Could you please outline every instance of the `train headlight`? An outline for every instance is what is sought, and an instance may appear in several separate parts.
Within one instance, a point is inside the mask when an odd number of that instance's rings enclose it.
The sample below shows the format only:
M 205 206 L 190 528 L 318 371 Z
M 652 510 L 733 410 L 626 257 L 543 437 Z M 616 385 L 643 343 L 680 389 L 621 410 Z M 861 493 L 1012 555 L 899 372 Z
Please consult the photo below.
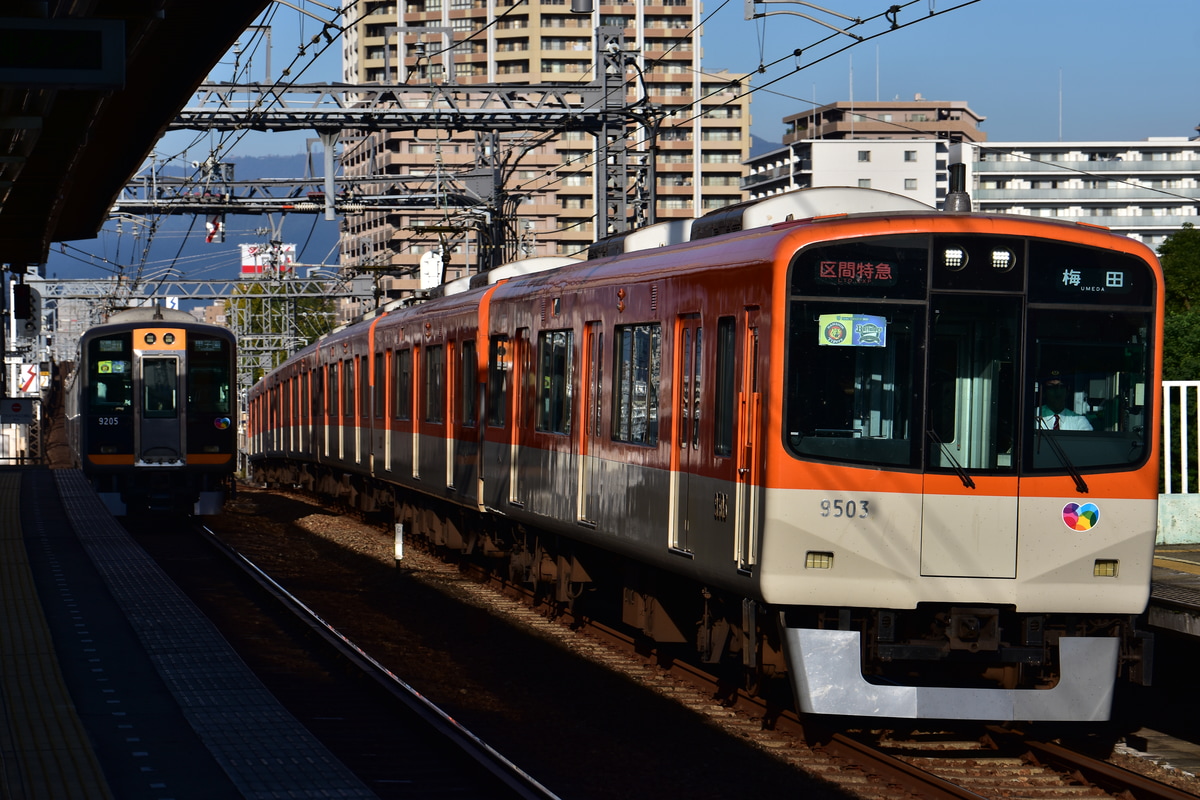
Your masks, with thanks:
M 144 341 L 146 345 L 153 345 L 157 340 L 157 336 L 153 333 L 146 333 L 144 336 Z
M 957 246 L 948 246 L 944 248 L 942 257 L 943 265 L 947 270 L 956 272 L 961 270 L 966 266 L 968 259 L 967 251 L 963 247 Z
M 834 555 L 832 552 L 818 552 L 810 551 L 806 553 L 805 569 L 831 569 L 833 565 Z
M 168 345 L 173 344 L 175 340 L 175 335 L 169 332 L 164 334 L 163 338 L 163 342 Z
M 1011 249 L 1003 247 L 997 247 L 992 250 L 991 255 L 991 265 L 993 270 L 997 272 L 1006 272 L 1012 270 L 1016 262 L 1016 255 Z
M 1094 577 L 1117 577 L 1119 572 L 1119 559 L 1096 559 L 1094 563 L 1094 568 L 1093 573 Z

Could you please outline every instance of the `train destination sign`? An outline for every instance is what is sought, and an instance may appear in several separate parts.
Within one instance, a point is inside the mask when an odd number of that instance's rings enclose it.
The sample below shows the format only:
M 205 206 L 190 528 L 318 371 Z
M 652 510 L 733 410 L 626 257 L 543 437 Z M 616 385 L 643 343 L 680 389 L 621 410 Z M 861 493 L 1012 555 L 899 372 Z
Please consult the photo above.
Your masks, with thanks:
M 844 284 L 863 286 L 889 286 L 895 283 L 895 275 L 893 266 L 890 262 L 863 260 L 821 260 L 818 265 L 818 281 L 823 283 Z

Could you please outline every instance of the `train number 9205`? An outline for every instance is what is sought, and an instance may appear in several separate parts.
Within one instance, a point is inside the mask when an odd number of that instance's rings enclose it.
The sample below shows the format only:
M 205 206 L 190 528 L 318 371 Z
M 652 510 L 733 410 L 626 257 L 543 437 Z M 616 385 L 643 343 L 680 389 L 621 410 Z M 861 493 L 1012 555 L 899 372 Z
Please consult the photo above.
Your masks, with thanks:
M 100 426 L 119 426 L 121 418 L 116 416 L 103 416 L 96 419 Z
M 871 517 L 870 500 L 821 499 L 820 505 L 822 517 L 847 518 L 866 518 Z

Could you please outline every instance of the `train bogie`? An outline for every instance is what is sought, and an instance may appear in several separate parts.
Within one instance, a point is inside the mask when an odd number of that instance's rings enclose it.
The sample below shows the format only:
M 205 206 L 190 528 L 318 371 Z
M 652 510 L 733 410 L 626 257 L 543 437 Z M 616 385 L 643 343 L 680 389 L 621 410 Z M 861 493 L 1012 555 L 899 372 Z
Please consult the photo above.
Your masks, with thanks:
M 1099 719 L 1106 715 L 1116 672 L 1140 672 L 1134 621 L 1147 602 L 1157 494 L 1156 383 L 1160 363 L 1161 271 L 1144 246 L 1093 228 L 1026 219 L 935 213 L 875 192 L 809 194 L 798 209 L 832 202 L 833 216 L 790 220 L 778 201 L 753 212 L 735 209 L 662 235 L 654 248 L 623 253 L 632 241 L 595 249 L 591 261 L 506 268 L 453 285 L 443 297 L 386 311 L 324 339 L 263 380 L 251 393 L 251 456 L 264 478 L 322 488 L 368 510 L 388 510 L 441 545 L 508 558 L 513 574 L 545 587 L 557 602 L 575 603 L 583 585 L 614 588 L 626 623 L 661 641 L 689 640 L 710 660 L 732 660 L 763 673 L 790 671 L 801 708 L 820 713 L 977 718 Z
M 227 484 L 236 464 L 236 440 L 234 383 L 236 376 L 235 338 L 227 329 L 200 323 L 187 313 L 158 308 L 122 311 L 105 324 L 87 331 L 81 339 L 79 359 L 68 386 L 68 428 L 73 457 L 112 513 L 122 515 L 132 510 L 187 511 L 199 514 L 217 514 L 223 505 Z

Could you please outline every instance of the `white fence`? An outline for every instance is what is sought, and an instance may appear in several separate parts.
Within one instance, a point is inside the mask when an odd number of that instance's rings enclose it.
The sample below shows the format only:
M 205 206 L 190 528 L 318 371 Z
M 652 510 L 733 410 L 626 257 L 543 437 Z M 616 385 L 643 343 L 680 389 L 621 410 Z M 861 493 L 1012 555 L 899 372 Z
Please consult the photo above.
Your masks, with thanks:
M 1162 441 L 1162 491 L 1159 506 L 1158 541 L 1162 545 L 1200 542 L 1200 485 L 1200 481 L 1191 475 L 1200 465 L 1200 381 L 1163 381 Z

